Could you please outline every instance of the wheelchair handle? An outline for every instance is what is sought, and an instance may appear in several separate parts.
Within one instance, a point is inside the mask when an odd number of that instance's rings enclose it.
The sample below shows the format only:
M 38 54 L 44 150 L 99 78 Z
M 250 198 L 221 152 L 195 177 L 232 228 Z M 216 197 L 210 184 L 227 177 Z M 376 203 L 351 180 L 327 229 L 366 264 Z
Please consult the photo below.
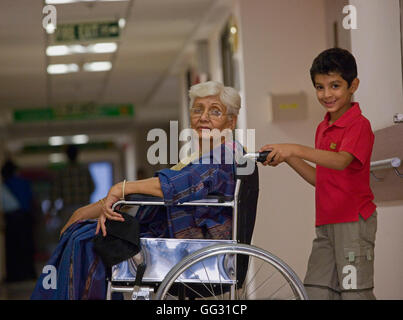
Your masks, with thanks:
M 268 155 L 272 150 L 267 150 L 267 151 L 252 153 L 246 153 L 246 154 L 242 156 L 249 159 L 252 159 L 258 162 L 262 162 L 261 163 L 265 162 Z

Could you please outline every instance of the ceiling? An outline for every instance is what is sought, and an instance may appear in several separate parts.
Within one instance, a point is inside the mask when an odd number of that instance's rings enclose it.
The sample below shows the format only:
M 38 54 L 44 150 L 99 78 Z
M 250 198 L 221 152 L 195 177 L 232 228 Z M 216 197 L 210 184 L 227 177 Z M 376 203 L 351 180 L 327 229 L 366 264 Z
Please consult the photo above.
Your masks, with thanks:
M 125 19 L 126 24 L 120 31 L 117 50 L 113 53 L 91 54 L 80 54 L 50 57 L 46 55 L 46 46 L 54 44 L 53 35 L 47 33 L 42 25 L 42 21 L 46 15 L 42 11 L 46 4 L 44 0 L 0 0 L 0 126 L 6 138 L 20 136 L 53 134 L 59 131 L 71 131 L 75 128 L 79 131 L 84 129 L 118 131 L 122 129 L 122 123 L 109 121 L 66 123 L 13 124 L 10 120 L 11 111 L 16 109 L 39 108 L 74 103 L 116 104 L 131 103 L 135 106 L 135 117 L 127 124 L 146 125 L 178 119 L 179 107 L 181 101 L 177 73 L 189 49 L 194 41 L 205 37 L 226 19 L 231 1 L 217 0 L 140 0 L 118 1 L 94 1 L 55 5 L 57 12 L 57 24 L 97 22 Z M 87 72 L 81 71 L 69 74 L 49 75 L 47 69 L 48 64 L 75 63 L 81 66 L 87 61 L 112 61 L 111 71 L 95 72 Z M 109 42 L 109 39 L 97 42 Z

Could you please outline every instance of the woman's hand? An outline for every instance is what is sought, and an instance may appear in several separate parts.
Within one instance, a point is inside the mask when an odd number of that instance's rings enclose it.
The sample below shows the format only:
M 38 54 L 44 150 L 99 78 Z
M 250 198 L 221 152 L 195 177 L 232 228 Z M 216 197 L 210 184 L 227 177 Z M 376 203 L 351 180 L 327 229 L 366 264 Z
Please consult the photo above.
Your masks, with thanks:
M 103 237 L 107 234 L 105 225 L 106 219 L 123 222 L 124 218 L 118 213 L 113 211 L 112 208 L 113 204 L 121 199 L 122 195 L 122 183 L 118 183 L 111 187 L 106 198 L 100 200 L 99 203 L 101 211 L 99 216 L 95 234 L 98 234 L 99 230 L 102 230 Z

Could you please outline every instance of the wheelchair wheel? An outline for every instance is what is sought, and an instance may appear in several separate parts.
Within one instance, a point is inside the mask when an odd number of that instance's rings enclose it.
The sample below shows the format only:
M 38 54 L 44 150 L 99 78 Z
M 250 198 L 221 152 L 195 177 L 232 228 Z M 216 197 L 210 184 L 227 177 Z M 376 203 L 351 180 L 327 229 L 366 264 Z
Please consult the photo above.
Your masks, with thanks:
M 277 257 L 262 249 L 250 245 L 240 244 L 218 244 L 199 250 L 188 256 L 171 269 L 162 282 L 156 294 L 156 299 L 161 300 L 178 299 L 175 293 L 179 285 L 187 292 L 187 296 L 196 299 L 208 299 L 229 300 L 268 299 L 278 300 L 289 299 L 304 300 L 308 298 L 303 285 L 299 278 L 289 266 Z M 247 263 L 241 271 L 239 267 L 241 261 Z M 195 273 L 192 269 L 197 270 Z

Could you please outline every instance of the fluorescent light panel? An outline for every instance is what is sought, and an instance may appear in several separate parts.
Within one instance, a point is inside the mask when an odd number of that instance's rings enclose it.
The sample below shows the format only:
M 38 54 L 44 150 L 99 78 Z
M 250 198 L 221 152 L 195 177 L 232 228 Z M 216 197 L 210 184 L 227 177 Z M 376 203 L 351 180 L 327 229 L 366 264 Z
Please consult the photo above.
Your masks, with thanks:
M 60 136 L 53 136 L 48 139 L 48 141 L 49 145 L 54 146 L 58 146 L 63 145 L 65 141 L 64 137 Z
M 68 73 L 77 72 L 79 71 L 79 66 L 76 64 L 52 64 L 47 66 L 47 72 L 50 74 L 64 74 Z
M 56 26 L 54 24 L 50 23 L 49 22 L 46 26 L 46 32 L 49 34 L 53 34 L 56 28 Z
M 85 144 L 89 141 L 89 137 L 86 135 L 82 134 L 80 135 L 76 135 L 71 138 L 72 142 L 72 143 L 77 144 Z
M 56 5 L 57 4 L 65 4 L 83 2 L 112 2 L 125 1 L 129 1 L 127 0 L 46 0 L 46 4 Z
M 64 161 L 65 159 L 65 157 L 63 153 L 53 153 L 49 155 L 49 162 L 54 163 L 59 163 Z
M 120 18 L 118 22 L 119 27 L 122 29 L 124 28 L 126 24 L 126 20 L 124 18 Z
M 101 71 L 107 71 L 111 69 L 112 67 L 112 63 L 108 61 L 103 61 L 99 62 L 95 62 L 85 63 L 83 66 L 84 71 L 94 72 Z
M 78 72 L 80 69 L 78 65 L 76 64 L 52 64 L 47 66 L 47 72 L 50 74 L 65 74 L 74 72 Z M 83 66 L 83 70 L 89 72 L 94 72 L 107 71 L 111 70 L 112 66 L 112 63 L 108 61 L 102 61 L 98 62 L 93 62 L 85 63 Z
M 117 44 L 113 42 L 111 43 L 100 43 L 92 44 L 87 46 L 88 53 L 108 53 L 115 52 L 117 48 Z
M 49 56 L 60 56 L 76 54 L 91 53 L 114 53 L 117 49 L 117 44 L 113 42 L 108 43 L 99 43 L 91 44 L 86 46 L 82 45 L 63 45 L 49 46 L 46 50 L 46 54 Z
M 61 145 L 73 143 L 74 144 L 84 144 L 88 143 L 89 139 L 88 135 L 82 134 L 77 134 L 79 135 L 69 136 L 53 136 L 49 137 L 48 141 L 49 145 L 54 146 L 61 146 Z

